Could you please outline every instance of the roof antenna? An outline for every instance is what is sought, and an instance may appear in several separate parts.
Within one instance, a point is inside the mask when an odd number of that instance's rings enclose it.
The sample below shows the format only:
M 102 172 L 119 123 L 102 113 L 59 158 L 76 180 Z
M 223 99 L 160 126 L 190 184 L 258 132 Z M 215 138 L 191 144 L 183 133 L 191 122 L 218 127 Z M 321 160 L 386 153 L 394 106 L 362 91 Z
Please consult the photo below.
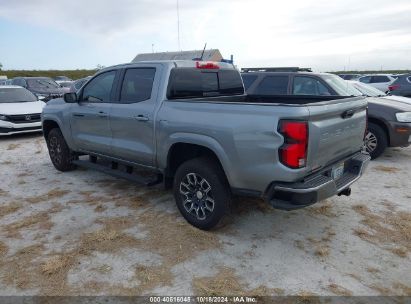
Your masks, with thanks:
M 200 59 L 201 62 L 203 59 L 203 57 L 207 44 L 206 42 L 202 52 Z

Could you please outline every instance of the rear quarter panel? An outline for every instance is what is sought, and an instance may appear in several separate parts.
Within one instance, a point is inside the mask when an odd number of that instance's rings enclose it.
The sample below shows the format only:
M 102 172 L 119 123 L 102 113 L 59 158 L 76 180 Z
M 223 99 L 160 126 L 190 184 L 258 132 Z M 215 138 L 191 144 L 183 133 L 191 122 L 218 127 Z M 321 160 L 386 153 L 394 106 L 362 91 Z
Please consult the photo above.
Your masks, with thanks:
M 279 163 L 278 149 L 283 143 L 283 138 L 277 131 L 279 118 L 285 118 L 307 120 L 310 115 L 306 107 L 277 105 L 270 104 L 266 105 L 186 101 L 175 101 L 164 101 L 157 115 L 157 163 L 161 170 L 167 166 L 167 157 L 170 147 L 174 144 L 180 142 L 201 145 L 211 149 L 219 158 L 230 184 L 234 188 L 249 189 L 263 192 L 270 182 L 277 180 L 286 181 L 293 181 L 306 174 L 307 169 L 292 170 Z

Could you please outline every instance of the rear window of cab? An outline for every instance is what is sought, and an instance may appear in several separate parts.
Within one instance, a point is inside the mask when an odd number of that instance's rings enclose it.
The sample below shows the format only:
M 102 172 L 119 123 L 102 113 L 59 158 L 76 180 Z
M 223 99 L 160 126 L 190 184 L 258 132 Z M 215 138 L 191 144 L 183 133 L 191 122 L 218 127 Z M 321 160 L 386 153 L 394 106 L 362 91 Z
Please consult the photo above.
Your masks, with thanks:
M 244 94 L 244 89 L 242 80 L 240 74 L 237 70 L 228 70 L 223 69 L 217 70 L 208 70 L 188 68 L 175 68 L 171 70 L 167 95 L 168 100 L 169 99 L 199 98 L 206 97 L 221 96 L 240 95 Z

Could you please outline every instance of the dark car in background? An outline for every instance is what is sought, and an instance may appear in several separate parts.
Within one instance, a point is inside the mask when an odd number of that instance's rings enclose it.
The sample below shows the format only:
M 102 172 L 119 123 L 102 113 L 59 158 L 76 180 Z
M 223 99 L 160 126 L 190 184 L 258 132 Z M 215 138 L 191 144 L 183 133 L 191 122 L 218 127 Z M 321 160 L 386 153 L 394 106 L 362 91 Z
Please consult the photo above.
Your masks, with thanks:
M 60 84 L 66 82 L 72 82 L 73 80 L 66 76 L 56 76 L 53 78 L 56 83 Z
M 398 75 L 397 79 L 389 86 L 389 90 L 392 95 L 411 97 L 411 74 L 407 74 L 403 75 Z
M 376 98 L 368 98 L 369 106 L 369 131 L 366 135 L 365 140 L 367 150 L 373 159 L 381 155 L 387 146 L 406 146 L 410 144 L 411 138 L 411 104 L 406 101 L 395 100 L 381 91 L 369 86 L 372 92 L 362 93 L 350 83 L 335 75 L 324 73 L 316 73 L 300 71 L 295 69 L 288 72 L 257 72 L 250 71 L 242 74 L 244 85 L 248 95 L 255 98 L 262 96 L 269 96 L 276 98 L 288 99 L 294 103 L 299 103 L 300 98 L 309 98 L 313 101 L 341 98 L 348 96 L 371 96 Z M 267 69 L 273 71 L 276 69 Z
M 373 87 L 363 83 L 355 81 L 347 81 L 364 95 L 370 97 L 368 100 L 368 132 L 366 136 L 365 142 L 367 150 L 373 159 L 381 155 L 387 147 L 405 147 L 411 145 L 411 99 L 409 98 L 388 95 L 381 91 Z
M 92 76 L 87 76 L 87 77 L 76 80 L 68 84 L 67 86 L 69 90 L 69 92 L 73 92 L 73 93 L 78 91 L 88 80 L 92 78 Z
M 12 80 L 12 85 L 17 85 L 23 87 L 27 89 L 36 95 L 41 101 L 47 102 L 52 99 L 61 97 L 68 91 L 63 88 L 53 80 L 48 77 L 17 77 Z

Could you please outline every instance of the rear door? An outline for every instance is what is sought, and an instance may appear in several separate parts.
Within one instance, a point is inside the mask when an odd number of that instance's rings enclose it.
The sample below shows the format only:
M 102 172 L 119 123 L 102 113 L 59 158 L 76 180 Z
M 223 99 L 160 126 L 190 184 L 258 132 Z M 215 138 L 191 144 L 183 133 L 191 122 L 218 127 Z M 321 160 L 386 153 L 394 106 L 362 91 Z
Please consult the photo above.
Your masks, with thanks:
M 156 102 L 157 98 L 162 66 L 154 64 L 149 65 L 143 64 L 141 66 L 124 69 L 121 78 L 122 80 L 119 89 L 119 102 L 114 104 L 111 112 L 110 121 L 113 138 L 113 147 L 114 157 L 147 166 L 153 166 L 155 150 L 154 139 L 155 116 L 156 108 L 160 104 Z
M 111 140 L 112 136 L 110 126 L 109 117 L 112 105 L 114 101 L 113 88 L 117 72 L 118 71 L 112 70 L 100 74 L 91 80 L 81 91 L 79 95 L 79 102 L 71 104 L 71 113 L 70 121 L 73 140 L 78 148 L 85 151 L 108 155 L 112 155 L 111 144 Z

